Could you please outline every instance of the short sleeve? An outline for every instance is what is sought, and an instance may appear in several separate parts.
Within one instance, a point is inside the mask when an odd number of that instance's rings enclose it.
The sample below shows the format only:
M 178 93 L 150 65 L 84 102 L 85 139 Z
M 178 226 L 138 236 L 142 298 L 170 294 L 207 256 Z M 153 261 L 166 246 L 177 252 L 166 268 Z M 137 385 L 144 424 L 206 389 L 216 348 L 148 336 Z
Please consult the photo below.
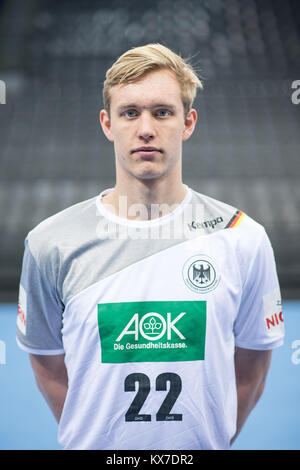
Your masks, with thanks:
M 283 344 L 284 338 L 284 324 L 281 301 L 281 295 L 273 249 L 265 230 L 262 230 L 258 241 L 252 252 L 243 266 L 244 276 L 242 293 L 240 307 L 234 325 L 235 345 L 242 348 L 263 350 L 275 348 Z
M 55 355 L 64 353 L 61 335 L 63 306 L 56 293 L 55 270 L 51 257 L 39 256 L 38 260 L 34 257 L 30 248 L 28 236 L 25 241 L 25 245 L 19 289 L 16 339 L 20 348 L 30 353 L 45 355 Z

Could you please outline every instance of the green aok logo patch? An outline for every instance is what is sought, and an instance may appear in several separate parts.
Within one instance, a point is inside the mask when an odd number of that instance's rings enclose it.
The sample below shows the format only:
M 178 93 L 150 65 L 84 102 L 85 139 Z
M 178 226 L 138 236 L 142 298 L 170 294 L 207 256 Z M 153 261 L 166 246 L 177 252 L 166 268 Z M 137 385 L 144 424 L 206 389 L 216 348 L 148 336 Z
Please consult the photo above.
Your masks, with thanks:
M 206 301 L 146 301 L 140 302 L 105 303 L 98 304 L 98 322 L 101 351 L 101 363 L 154 362 L 190 361 L 204 360 L 205 352 L 206 320 Z

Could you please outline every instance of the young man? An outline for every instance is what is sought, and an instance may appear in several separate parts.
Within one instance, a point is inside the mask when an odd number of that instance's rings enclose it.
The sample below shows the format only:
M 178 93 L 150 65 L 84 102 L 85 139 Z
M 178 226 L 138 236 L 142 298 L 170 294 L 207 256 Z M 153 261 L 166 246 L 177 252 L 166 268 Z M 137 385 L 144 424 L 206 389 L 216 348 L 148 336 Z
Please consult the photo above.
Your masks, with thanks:
M 17 340 L 20 347 L 29 353 L 38 385 L 59 423 L 59 442 L 66 449 L 228 449 L 262 393 L 270 363 L 272 349 L 282 344 L 284 335 L 279 288 L 272 248 L 263 227 L 235 208 L 194 191 L 182 183 L 182 143 L 192 135 L 198 115 L 192 107 L 197 88 L 202 86 L 191 67 L 172 51 L 157 43 L 130 50 L 121 56 L 107 73 L 104 85 L 104 108 L 100 114 L 101 126 L 107 138 L 115 145 L 116 185 L 95 197 L 66 209 L 42 222 L 29 233 L 26 239 L 19 298 Z

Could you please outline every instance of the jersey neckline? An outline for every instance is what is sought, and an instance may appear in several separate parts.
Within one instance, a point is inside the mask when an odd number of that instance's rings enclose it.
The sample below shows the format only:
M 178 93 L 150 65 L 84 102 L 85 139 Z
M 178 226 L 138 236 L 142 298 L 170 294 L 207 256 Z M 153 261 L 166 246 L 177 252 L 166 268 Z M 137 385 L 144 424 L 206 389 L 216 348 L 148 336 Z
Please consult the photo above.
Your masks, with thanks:
M 161 225 L 169 222 L 172 220 L 182 212 L 187 204 L 191 201 L 192 196 L 192 192 L 190 188 L 185 184 L 186 194 L 184 198 L 181 203 L 179 203 L 175 209 L 164 216 L 149 220 L 133 220 L 118 216 L 111 211 L 105 207 L 101 200 L 103 196 L 107 194 L 113 190 L 113 188 L 106 189 L 99 194 L 96 199 L 96 205 L 99 212 L 106 218 L 117 224 L 140 228 L 144 228 Z

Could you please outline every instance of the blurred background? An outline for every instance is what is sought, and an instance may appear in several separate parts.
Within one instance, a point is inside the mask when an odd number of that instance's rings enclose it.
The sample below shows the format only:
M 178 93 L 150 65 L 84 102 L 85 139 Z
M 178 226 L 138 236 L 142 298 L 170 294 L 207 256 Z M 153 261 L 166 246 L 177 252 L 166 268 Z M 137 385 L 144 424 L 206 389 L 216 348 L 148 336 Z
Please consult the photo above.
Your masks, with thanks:
M 238 207 L 265 225 L 274 247 L 284 296 L 300 297 L 300 251 L 299 247 L 300 211 L 300 106 L 292 103 L 292 82 L 300 78 L 300 5 L 296 0 L 158 0 L 144 1 L 102 0 L 98 1 L 38 0 L 1 0 L 0 5 L 0 79 L 6 83 L 6 104 L 0 106 L 0 225 L 1 237 L 0 260 L 0 300 L 15 302 L 25 235 L 40 221 L 71 204 L 91 197 L 114 184 L 114 164 L 113 149 L 100 130 L 98 117 L 102 102 L 102 86 L 106 70 L 120 54 L 129 48 L 151 42 L 161 42 L 190 60 L 204 81 L 204 91 L 200 93 L 195 104 L 199 114 L 197 129 L 192 138 L 184 144 L 184 181 L 196 190 Z
M 44 219 L 70 205 L 92 197 L 114 184 L 114 162 L 113 149 L 100 130 L 98 117 L 102 104 L 102 86 L 107 68 L 128 48 L 152 42 L 160 42 L 190 60 L 203 80 L 204 90 L 198 94 L 195 105 L 199 118 L 196 130 L 192 138 L 184 144 L 183 174 L 185 183 L 198 191 L 236 206 L 265 226 L 274 248 L 284 302 L 300 300 L 300 251 L 299 247 L 300 215 L 300 104 L 294 103 L 292 83 L 300 78 L 300 6 L 298 0 L 153 0 L 149 1 L 125 0 L 76 1 L 64 0 L 0 0 L 0 78 L 6 85 L 5 104 L 0 104 L 0 303 L 14 305 L 16 301 L 25 238 L 28 231 Z M 0 340 L 4 333 L 4 321 L 0 311 Z

